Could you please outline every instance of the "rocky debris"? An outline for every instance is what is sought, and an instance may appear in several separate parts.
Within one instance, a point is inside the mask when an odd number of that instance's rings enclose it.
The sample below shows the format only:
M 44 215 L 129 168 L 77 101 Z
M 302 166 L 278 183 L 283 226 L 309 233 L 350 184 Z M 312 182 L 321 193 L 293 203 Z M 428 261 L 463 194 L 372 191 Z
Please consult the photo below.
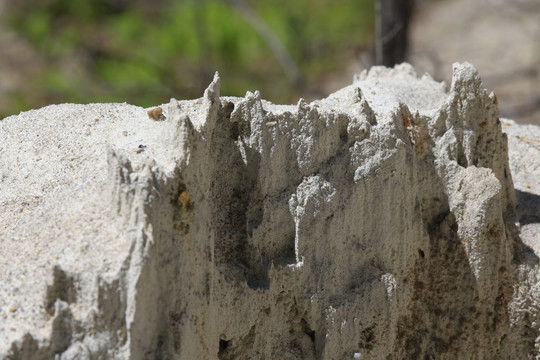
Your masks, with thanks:
M 540 310 L 539 304 L 540 294 L 540 271 L 538 254 L 540 254 L 540 127 L 529 125 L 518 125 L 509 119 L 502 119 L 503 131 L 508 134 L 510 164 L 515 183 L 515 190 L 518 202 L 516 209 L 516 218 L 519 231 L 517 236 L 520 254 L 514 263 L 513 279 L 514 289 L 512 299 L 509 305 L 509 314 L 513 332 L 509 333 L 507 341 L 515 346 L 515 358 L 535 358 L 540 356 L 540 324 L 539 320 Z
M 501 131 L 496 96 L 485 91 L 474 66 L 456 63 L 450 91 L 427 75 L 419 78 L 407 63 L 391 69 L 376 67 L 357 76 L 353 84 L 321 100 L 289 106 L 266 103 L 256 91 L 243 98 L 221 97 L 217 74 L 201 99 L 162 104 L 158 122 L 147 109 L 125 104 L 56 105 L 6 118 L 0 124 L 1 188 L 0 267 L 6 281 L 0 282 L 0 355 L 7 359 L 137 359 L 160 358 L 197 359 L 303 359 L 520 358 L 540 353 L 535 346 L 538 331 L 538 262 L 532 237 L 524 226 L 537 226 L 539 186 L 538 165 L 511 152 L 511 164 L 508 160 L 507 136 Z M 534 135 L 522 135 L 525 128 L 503 119 L 512 146 L 527 146 L 528 155 L 538 160 L 540 129 L 532 127 Z M 519 176 L 517 199 L 509 166 Z

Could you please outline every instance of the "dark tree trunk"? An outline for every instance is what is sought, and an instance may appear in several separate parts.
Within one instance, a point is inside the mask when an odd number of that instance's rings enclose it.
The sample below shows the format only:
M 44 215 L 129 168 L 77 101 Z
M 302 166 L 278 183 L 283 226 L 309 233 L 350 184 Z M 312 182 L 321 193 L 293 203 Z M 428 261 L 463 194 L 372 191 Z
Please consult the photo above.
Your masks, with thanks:
M 390 67 L 405 61 L 408 43 L 408 28 L 413 6 L 413 0 L 376 0 L 376 64 Z

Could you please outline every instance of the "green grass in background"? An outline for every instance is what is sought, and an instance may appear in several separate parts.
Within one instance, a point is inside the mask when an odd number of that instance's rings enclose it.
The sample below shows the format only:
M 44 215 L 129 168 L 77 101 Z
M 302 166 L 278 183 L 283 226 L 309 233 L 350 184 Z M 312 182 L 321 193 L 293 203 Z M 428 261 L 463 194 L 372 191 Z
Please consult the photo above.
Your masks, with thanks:
M 262 38 L 226 0 L 163 0 L 154 2 L 113 0 L 65 0 L 19 1 L 12 0 L 4 10 L 5 24 L 29 41 L 46 64 L 38 76 L 22 90 L 8 94 L 12 108 L 0 110 L 4 115 L 57 102 L 126 102 L 144 106 L 149 106 L 166 102 L 172 98 L 199 98 L 217 70 L 221 73 L 223 95 L 243 96 L 246 91 L 260 90 L 264 98 L 277 102 L 296 102 L 300 96 L 309 98 L 320 82 L 329 77 L 338 75 L 353 60 L 355 55 L 371 46 L 373 34 L 373 0 L 257 0 L 247 1 L 278 37 L 298 66 L 303 77 L 305 86 L 296 86 L 290 82 L 276 58 Z

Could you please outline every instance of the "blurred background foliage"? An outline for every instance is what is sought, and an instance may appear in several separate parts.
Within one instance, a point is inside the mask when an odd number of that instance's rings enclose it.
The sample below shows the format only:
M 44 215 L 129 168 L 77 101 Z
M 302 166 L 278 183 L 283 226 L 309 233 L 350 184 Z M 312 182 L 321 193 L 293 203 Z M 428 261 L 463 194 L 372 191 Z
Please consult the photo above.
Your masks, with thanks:
M 341 77 L 347 64 L 354 62 L 358 55 L 373 47 L 374 0 L 156 0 L 152 1 L 136 0 L 6 0 L 2 10 L 3 25 L 25 39 L 35 51 L 37 71 L 24 86 L 7 94 L 10 108 L 1 110 L 0 117 L 53 103 L 126 102 L 146 107 L 167 102 L 171 98 L 186 99 L 200 97 L 217 69 L 222 77 L 222 95 L 244 96 L 247 91 L 260 90 L 263 98 L 280 103 L 295 103 L 300 96 L 309 99 L 323 95 L 328 90 L 324 86 L 330 77 Z M 287 52 L 298 71 L 298 78 L 291 78 L 268 40 L 257 29 L 257 25 L 265 26 Z

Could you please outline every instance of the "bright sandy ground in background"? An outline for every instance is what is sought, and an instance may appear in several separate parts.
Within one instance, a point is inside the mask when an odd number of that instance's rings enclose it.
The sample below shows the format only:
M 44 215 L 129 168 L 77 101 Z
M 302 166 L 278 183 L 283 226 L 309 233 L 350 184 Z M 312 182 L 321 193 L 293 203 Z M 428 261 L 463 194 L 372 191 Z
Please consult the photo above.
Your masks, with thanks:
M 449 84 L 451 79 L 452 63 L 467 61 L 473 64 L 478 70 L 487 89 L 495 92 L 498 98 L 501 116 L 513 119 L 520 123 L 533 123 L 540 126 L 540 0 L 450 0 L 428 1 L 418 1 L 417 11 L 412 24 L 410 36 L 411 44 L 408 61 L 413 64 L 419 74 L 429 72 L 436 80 L 444 80 Z

